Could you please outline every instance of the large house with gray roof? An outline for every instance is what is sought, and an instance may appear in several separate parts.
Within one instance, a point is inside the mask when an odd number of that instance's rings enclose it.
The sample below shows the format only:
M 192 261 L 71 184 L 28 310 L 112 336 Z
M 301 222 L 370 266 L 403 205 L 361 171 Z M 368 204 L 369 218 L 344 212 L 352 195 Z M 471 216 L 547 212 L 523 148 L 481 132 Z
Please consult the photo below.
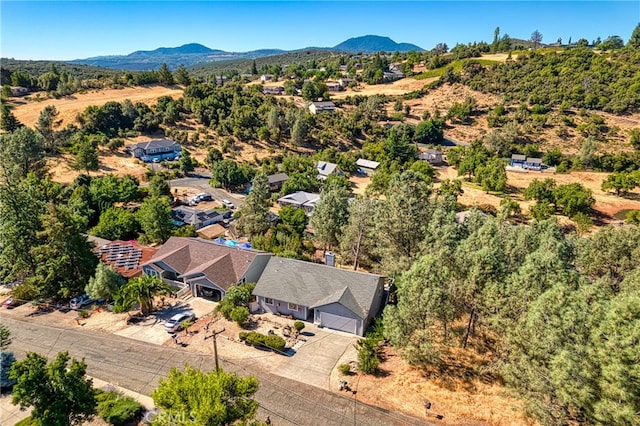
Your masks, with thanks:
M 169 160 L 173 160 L 179 157 L 181 152 L 181 146 L 178 142 L 168 139 L 161 139 L 144 142 L 141 142 L 134 145 L 127 146 L 126 150 L 131 153 L 137 158 L 145 162 Z
M 180 206 L 173 208 L 172 215 L 173 223 L 177 226 L 190 225 L 194 226 L 194 230 L 198 230 L 209 225 L 224 222 L 225 219 L 231 218 L 231 211 L 227 211 L 221 212 L 214 209 L 205 210 L 205 211 L 186 206 Z
M 255 250 L 230 247 L 213 242 L 197 238 L 171 237 L 150 260 L 142 265 L 143 272 L 148 275 L 157 276 L 168 282 L 173 286 L 183 289 L 188 287 L 193 296 L 207 298 L 217 301 L 223 299 L 231 286 L 257 281 L 272 254 Z
M 316 193 L 310 193 L 303 191 L 298 191 L 291 194 L 288 194 L 278 199 L 278 203 L 281 207 L 290 206 L 304 209 L 307 214 L 311 214 L 315 206 L 320 200 L 320 194 Z
M 301 320 L 310 320 L 319 326 L 343 331 L 362 336 L 371 320 L 381 309 L 384 290 L 384 278 L 378 275 L 351 271 L 323 265 L 285 258 L 271 257 L 258 281 L 253 293 L 256 297 L 260 311 L 292 316 Z

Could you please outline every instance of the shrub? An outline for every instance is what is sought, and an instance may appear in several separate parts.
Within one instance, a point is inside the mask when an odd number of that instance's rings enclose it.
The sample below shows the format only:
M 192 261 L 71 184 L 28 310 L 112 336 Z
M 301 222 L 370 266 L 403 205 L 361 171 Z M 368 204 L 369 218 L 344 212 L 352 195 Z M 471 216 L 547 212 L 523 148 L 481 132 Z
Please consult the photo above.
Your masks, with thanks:
M 254 346 L 265 346 L 274 350 L 282 352 L 285 348 L 286 342 L 282 337 L 274 335 L 264 335 L 254 331 L 249 332 L 243 332 L 239 335 L 241 340 L 245 341 L 245 343 Z
M 22 301 L 32 300 L 38 296 L 38 292 L 37 288 L 30 281 L 26 281 L 16 286 L 13 290 L 12 294 L 15 300 Z
M 217 306 L 215 310 L 221 314 L 227 319 L 230 319 L 231 313 L 234 308 L 235 307 L 231 304 L 227 303 L 222 303 L 225 301 L 221 301 Z
M 247 334 L 245 341 L 246 343 L 253 346 L 259 346 L 264 345 L 265 337 L 265 336 L 260 333 L 252 331 Z
M 28 426 L 32 425 L 31 416 L 29 416 L 16 423 L 15 422 L 15 426 Z
M 249 332 L 240 332 L 239 335 L 239 339 L 244 342 L 246 341 L 249 334 Z
M 123 395 L 119 392 L 97 389 L 96 397 L 97 401 L 97 411 L 99 416 L 107 423 L 118 426 L 127 424 L 140 415 L 143 409 L 140 403 L 128 396 Z
M 243 307 L 236 307 L 232 309 L 230 315 L 230 319 L 237 323 L 239 326 L 243 326 L 243 325 L 247 320 L 250 314 L 249 310 L 247 307 L 241 306 Z
M 640 225 L 640 210 L 632 210 L 626 213 L 625 222 L 628 224 L 636 224 Z
M 355 345 L 358 351 L 358 369 L 366 374 L 372 374 L 377 373 L 380 362 L 380 354 L 378 348 L 378 340 L 374 338 L 369 337 L 358 341 Z
M 341 374 L 344 375 L 349 375 L 351 371 L 351 367 L 350 365 L 345 363 L 346 364 L 340 364 L 338 368 Z
M 12 364 L 17 360 L 12 352 L 4 351 L 0 351 L 0 388 L 6 389 L 16 383 L 16 379 L 10 379 L 9 374 Z
M 87 310 L 80 310 L 78 313 L 78 315 L 79 317 L 84 319 L 89 318 L 90 314 L 91 313 Z
M 305 326 L 304 322 L 300 321 L 295 321 L 294 324 L 294 328 L 295 328 L 297 332 L 299 332 L 305 328 Z
M 268 347 L 277 351 L 281 352 L 285 349 L 286 341 L 282 337 L 274 335 L 266 335 L 268 336 L 264 336 L 264 344 Z

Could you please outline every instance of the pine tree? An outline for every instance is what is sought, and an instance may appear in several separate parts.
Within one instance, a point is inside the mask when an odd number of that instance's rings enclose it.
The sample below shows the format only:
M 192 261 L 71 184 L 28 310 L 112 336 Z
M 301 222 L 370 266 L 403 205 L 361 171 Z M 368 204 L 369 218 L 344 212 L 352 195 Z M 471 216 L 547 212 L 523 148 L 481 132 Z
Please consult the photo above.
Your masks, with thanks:
M 267 221 L 267 217 L 271 203 L 269 183 L 266 175 L 262 173 L 258 173 L 254 178 L 252 182 L 251 191 L 245 200 L 238 212 L 237 226 L 239 231 L 251 238 L 252 236 L 260 234 L 267 230 L 269 225 Z
M 322 193 L 319 201 L 314 208 L 313 214 L 310 220 L 310 227 L 314 230 L 314 234 L 317 240 L 326 248 L 330 248 L 338 245 L 338 237 L 341 233 L 342 228 L 348 223 L 348 203 L 349 193 L 342 187 L 331 187 L 325 189 Z

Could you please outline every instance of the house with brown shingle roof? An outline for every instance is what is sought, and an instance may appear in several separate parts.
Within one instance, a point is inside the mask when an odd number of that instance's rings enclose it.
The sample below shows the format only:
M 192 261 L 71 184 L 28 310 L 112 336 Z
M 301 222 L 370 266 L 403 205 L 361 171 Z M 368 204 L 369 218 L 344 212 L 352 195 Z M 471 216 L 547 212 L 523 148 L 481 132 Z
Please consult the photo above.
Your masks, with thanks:
M 204 297 L 217 301 L 223 299 L 231 286 L 257 281 L 272 254 L 264 252 L 236 247 L 231 247 L 198 238 L 171 237 L 148 262 L 142 265 L 144 274 L 153 275 L 163 278 L 175 287 L 189 287 L 192 295 L 196 297 Z

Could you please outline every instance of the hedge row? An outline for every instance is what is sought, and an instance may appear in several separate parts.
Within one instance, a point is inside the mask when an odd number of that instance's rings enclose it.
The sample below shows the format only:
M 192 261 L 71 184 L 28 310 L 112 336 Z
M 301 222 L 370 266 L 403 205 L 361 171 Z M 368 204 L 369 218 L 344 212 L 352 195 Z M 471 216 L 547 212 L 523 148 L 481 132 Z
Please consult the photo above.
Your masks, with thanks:
M 239 335 L 240 340 L 245 342 L 247 344 L 258 347 L 259 346 L 264 346 L 277 351 L 281 352 L 285 349 L 286 341 L 282 337 L 275 335 L 266 335 L 253 331 L 248 332 L 240 332 Z

